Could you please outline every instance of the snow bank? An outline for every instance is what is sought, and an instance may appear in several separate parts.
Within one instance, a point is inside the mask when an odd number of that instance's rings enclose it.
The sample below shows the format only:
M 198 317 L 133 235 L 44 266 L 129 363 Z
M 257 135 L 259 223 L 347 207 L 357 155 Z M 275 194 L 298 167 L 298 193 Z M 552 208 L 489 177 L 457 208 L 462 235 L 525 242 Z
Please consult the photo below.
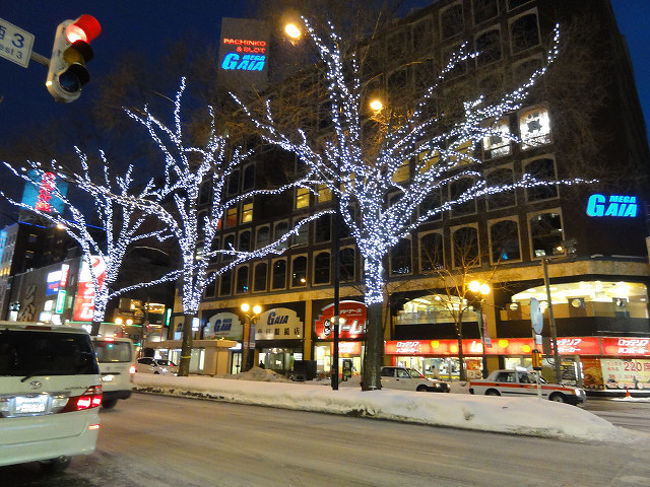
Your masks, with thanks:
M 347 381 L 337 392 L 323 386 L 305 383 L 246 380 L 238 380 L 197 376 L 180 377 L 139 373 L 135 375 L 136 390 L 143 392 L 308 411 L 368 417 L 467 429 L 583 441 L 631 441 L 633 433 L 614 426 L 609 422 L 579 407 L 533 398 L 510 398 L 437 393 L 422 393 L 384 389 L 380 391 L 362 391 Z M 258 370 L 240 375 L 239 379 L 250 379 L 256 376 L 273 377 L 269 371 Z

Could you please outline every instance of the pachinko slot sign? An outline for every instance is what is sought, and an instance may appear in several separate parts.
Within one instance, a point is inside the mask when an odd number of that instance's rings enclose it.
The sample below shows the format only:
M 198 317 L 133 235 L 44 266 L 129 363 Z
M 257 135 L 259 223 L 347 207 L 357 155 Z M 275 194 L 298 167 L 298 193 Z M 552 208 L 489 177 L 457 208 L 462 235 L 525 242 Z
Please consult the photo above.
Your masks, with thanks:
M 229 89 L 237 91 L 263 88 L 266 84 L 269 58 L 269 38 L 267 25 L 263 22 L 251 19 L 222 18 L 219 55 L 219 83 Z
M 93 321 L 94 305 L 95 289 L 89 267 L 87 261 L 83 259 L 79 275 L 77 293 L 74 306 L 73 321 Z M 97 278 L 98 284 L 101 288 L 106 275 L 106 266 L 104 260 L 99 256 L 91 256 L 93 272 Z

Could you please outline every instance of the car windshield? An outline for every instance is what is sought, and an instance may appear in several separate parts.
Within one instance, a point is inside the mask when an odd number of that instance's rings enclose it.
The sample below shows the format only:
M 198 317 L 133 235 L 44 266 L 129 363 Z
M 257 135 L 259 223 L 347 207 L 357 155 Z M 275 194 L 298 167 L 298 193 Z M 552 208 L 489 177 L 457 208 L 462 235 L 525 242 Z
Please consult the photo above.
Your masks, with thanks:
M 169 361 L 169 360 L 160 359 L 156 359 L 157 363 L 162 366 L 175 366 L 175 364 L 174 363 Z
M 89 336 L 84 334 L 41 331 L 11 330 L 0 330 L 0 376 L 60 375 L 83 374 L 97 374 L 99 371 Z
M 420 378 L 424 375 L 421 372 L 415 369 L 407 369 L 411 378 Z
M 132 358 L 131 353 L 132 348 L 130 343 L 122 341 L 121 342 L 107 341 L 94 341 L 95 352 L 100 363 L 131 362 Z
M 531 372 L 527 375 L 529 375 L 529 379 L 531 383 L 536 383 L 537 378 L 537 374 L 533 372 Z M 544 378 L 540 376 L 539 379 L 540 383 L 545 384 L 543 383 L 547 383 L 547 382 Z

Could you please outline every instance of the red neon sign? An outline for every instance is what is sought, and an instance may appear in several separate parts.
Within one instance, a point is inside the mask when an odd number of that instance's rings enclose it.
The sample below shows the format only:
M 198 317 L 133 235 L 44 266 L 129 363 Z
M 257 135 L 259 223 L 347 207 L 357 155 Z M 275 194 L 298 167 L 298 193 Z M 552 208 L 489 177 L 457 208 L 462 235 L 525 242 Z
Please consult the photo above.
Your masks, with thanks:
M 350 339 L 361 338 L 365 336 L 366 314 L 366 308 L 365 304 L 357 301 L 347 300 L 339 302 L 339 313 L 341 318 L 345 320 L 343 324 L 339 327 L 339 338 L 344 339 Z M 330 304 L 322 309 L 322 311 L 315 324 L 315 333 L 319 339 L 333 339 L 332 324 L 334 305 Z

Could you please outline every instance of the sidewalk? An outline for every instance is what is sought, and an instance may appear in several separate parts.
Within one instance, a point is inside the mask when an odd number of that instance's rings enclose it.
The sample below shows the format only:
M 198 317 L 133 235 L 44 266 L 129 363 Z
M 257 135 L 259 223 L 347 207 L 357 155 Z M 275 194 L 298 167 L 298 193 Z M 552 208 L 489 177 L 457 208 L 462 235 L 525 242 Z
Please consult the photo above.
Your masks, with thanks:
M 324 382 L 292 382 L 270 371 L 255 368 L 249 372 L 226 378 L 216 378 L 201 376 L 180 377 L 139 373 L 135 375 L 135 390 L 140 392 L 307 411 L 356 416 L 474 430 L 581 441 L 648 442 L 648 436 L 618 427 L 603 419 L 578 407 L 534 398 L 511 398 L 480 396 L 458 393 L 428 393 L 388 390 L 362 392 L 356 383 L 344 382 L 338 391 L 334 391 Z

